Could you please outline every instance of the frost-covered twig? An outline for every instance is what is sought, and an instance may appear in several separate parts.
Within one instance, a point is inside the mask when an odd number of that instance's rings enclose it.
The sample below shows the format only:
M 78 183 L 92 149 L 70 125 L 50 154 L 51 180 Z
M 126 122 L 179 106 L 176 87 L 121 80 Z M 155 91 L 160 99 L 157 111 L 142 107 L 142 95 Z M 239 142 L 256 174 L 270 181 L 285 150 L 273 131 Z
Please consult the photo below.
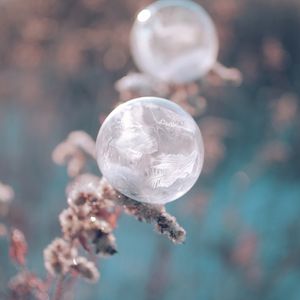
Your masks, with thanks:
M 140 221 L 153 224 L 158 232 L 165 235 L 172 241 L 179 244 L 184 242 L 186 234 L 185 230 L 178 224 L 175 217 L 166 212 L 165 206 L 142 203 L 129 198 L 122 196 L 118 196 L 117 202 L 124 207 L 126 213 L 135 217 Z
M 124 196 L 113 189 L 109 183 L 104 178 L 100 179 L 99 177 L 89 174 L 83 174 L 77 178 L 68 188 L 68 204 L 77 203 L 77 208 L 79 203 L 83 203 L 83 200 L 92 202 L 94 204 L 93 209 L 95 210 L 94 215 L 97 215 L 97 209 L 105 207 L 110 207 L 111 210 L 116 205 L 123 207 L 124 211 L 128 214 L 133 216 L 140 221 L 148 223 L 154 224 L 156 229 L 159 233 L 167 235 L 169 239 L 176 243 L 182 243 L 185 238 L 185 230 L 177 223 L 176 218 L 167 213 L 164 206 L 139 202 Z
M 185 238 L 185 231 L 177 222 L 175 218 L 166 212 L 164 206 L 155 205 L 143 203 L 127 198 L 118 192 L 109 184 L 105 178 L 101 178 L 92 174 L 88 173 L 81 174 L 86 161 L 86 155 L 95 158 L 95 143 L 91 137 L 83 132 L 76 132 L 70 134 L 68 138 L 55 149 L 53 155 L 54 161 L 60 164 L 66 163 L 68 168 L 70 176 L 76 176 L 67 187 L 66 192 L 68 207 L 60 214 L 59 219 L 61 227 L 62 236 L 56 239 L 45 249 L 44 254 L 45 266 L 49 274 L 55 277 L 75 276 L 79 275 L 91 282 L 97 281 L 100 275 L 94 260 L 88 260 L 85 256 L 79 255 L 79 248 L 84 249 L 88 257 L 97 255 L 104 256 L 110 256 L 116 253 L 116 239 L 113 232 L 116 227 L 120 213 L 123 211 L 141 221 L 153 224 L 158 232 L 165 235 L 175 243 L 182 243 Z M 73 165 L 75 160 L 81 166 L 74 171 L 70 172 L 70 164 Z M 83 146 L 87 141 L 87 147 Z
M 167 213 L 163 206 L 143 203 L 128 198 L 122 195 L 112 188 L 108 182 L 103 178 L 98 177 L 92 174 L 81 174 L 74 179 L 69 185 L 67 189 L 67 197 L 70 208 L 62 213 L 60 220 L 65 238 L 76 237 L 80 236 L 81 239 L 86 240 L 86 235 L 82 237 L 81 233 L 85 230 L 91 232 L 90 226 L 101 226 L 105 228 L 104 233 L 107 234 L 111 233 L 112 229 L 106 229 L 113 224 L 110 224 L 112 218 L 116 223 L 115 211 L 117 206 L 123 207 L 125 212 L 144 222 L 154 224 L 156 229 L 159 233 L 167 235 L 169 239 L 176 243 L 182 243 L 185 238 L 185 230 L 177 223 L 176 218 Z M 75 157 L 78 152 L 77 147 L 82 145 L 84 141 L 80 141 L 81 137 L 89 141 L 89 153 L 95 153 L 95 142 L 85 133 L 76 133 L 77 140 L 77 144 L 70 142 L 70 138 L 61 144 L 65 146 L 71 143 L 74 151 L 70 154 L 69 158 L 72 162 L 73 158 L 71 154 Z M 60 146 L 55 149 L 55 156 L 62 156 L 58 153 L 61 149 Z M 106 218 L 110 218 L 110 221 L 107 222 Z M 72 133 L 68 137 L 76 135 Z M 115 240 L 111 237 L 107 240 Z M 99 253 L 104 250 L 98 249 Z M 105 213 L 105 219 L 102 218 Z M 112 211 L 112 213 L 107 212 Z

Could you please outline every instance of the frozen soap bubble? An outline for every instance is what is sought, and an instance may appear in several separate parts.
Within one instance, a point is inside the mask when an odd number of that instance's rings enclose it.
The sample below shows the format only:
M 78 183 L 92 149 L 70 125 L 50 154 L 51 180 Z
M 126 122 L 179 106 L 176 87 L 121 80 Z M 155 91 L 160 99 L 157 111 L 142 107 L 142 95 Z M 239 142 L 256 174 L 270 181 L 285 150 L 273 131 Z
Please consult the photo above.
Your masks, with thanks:
M 144 97 L 129 101 L 117 107 L 106 119 L 102 125 L 97 138 L 97 159 L 99 167 L 103 175 L 115 189 L 125 195 L 138 201 L 156 204 L 163 204 L 174 200 L 182 196 L 193 186 L 200 174 L 203 164 L 204 152 L 201 134 L 199 129 L 193 118 L 178 105 L 168 100 L 154 97 Z
M 211 70 L 216 61 L 218 52 L 218 39 L 214 25 L 210 17 L 204 9 L 199 5 L 191 1 L 185 0 L 163 0 L 154 3 L 141 11 L 139 13 L 133 26 L 131 34 L 131 47 L 133 57 L 138 67 L 141 71 L 161 80 L 166 82 L 175 83 L 186 83 L 197 79 L 201 77 Z

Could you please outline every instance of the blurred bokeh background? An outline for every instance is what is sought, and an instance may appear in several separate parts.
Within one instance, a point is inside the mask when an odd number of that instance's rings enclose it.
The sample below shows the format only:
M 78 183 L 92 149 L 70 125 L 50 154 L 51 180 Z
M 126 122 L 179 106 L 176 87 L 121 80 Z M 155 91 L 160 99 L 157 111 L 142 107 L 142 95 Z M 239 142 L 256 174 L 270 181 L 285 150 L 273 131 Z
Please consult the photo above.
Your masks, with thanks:
M 151 226 L 140 223 L 126 216 L 122 217 L 116 232 L 119 253 L 110 259 L 100 261 L 101 279 L 97 285 L 81 284 L 77 286 L 75 299 L 86 300 L 98 299 L 193 300 L 245 300 L 249 299 L 300 300 L 300 114 L 299 110 L 300 74 L 300 0 L 204 0 L 198 2 L 209 12 L 216 24 L 220 41 L 219 60 L 226 65 L 240 69 L 244 77 L 242 85 L 237 87 L 214 80 L 199 82 L 204 100 L 202 113 L 197 119 L 205 139 L 206 159 L 204 171 L 196 186 L 182 199 L 167 206 L 187 231 L 187 242 L 177 247 L 153 232 Z M 29 265 L 36 273 L 45 276 L 42 251 L 59 232 L 58 214 L 66 205 L 64 191 L 68 178 L 65 169 L 55 166 L 51 160 L 51 150 L 73 130 L 85 130 L 95 138 L 103 117 L 110 111 L 120 97 L 114 88 L 115 82 L 130 71 L 136 70 L 129 53 L 129 32 L 136 13 L 151 1 L 117 0 L 0 0 L 0 180 L 12 186 L 17 194 L 10 215 L 11 222 L 24 231 L 29 243 Z M 17 271 L 8 258 L 7 241 L 0 238 L 0 289 L 4 290 L 8 280 Z

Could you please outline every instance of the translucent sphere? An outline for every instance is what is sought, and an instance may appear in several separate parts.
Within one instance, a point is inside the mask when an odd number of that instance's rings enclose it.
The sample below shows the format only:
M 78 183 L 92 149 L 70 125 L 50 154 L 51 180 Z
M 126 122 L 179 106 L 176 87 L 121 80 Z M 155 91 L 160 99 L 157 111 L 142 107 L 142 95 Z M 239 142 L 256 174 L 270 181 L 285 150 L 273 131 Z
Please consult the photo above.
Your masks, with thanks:
M 150 97 L 144 97 L 129 101 L 117 107 L 106 119 L 100 129 L 97 139 L 97 159 L 99 167 L 103 175 L 115 189 L 125 195 L 138 201 L 156 204 L 163 204 L 174 200 L 185 194 L 195 183 L 202 169 L 204 154 L 203 144 L 201 134 L 198 126 L 190 115 L 179 106 L 171 101 L 160 98 Z
M 202 7 L 192 1 L 184 0 L 163 0 L 154 3 L 141 11 L 138 15 L 132 29 L 131 38 L 131 48 L 133 57 L 138 67 L 141 71 L 166 82 L 177 83 L 183 83 L 192 81 L 204 75 L 212 68 L 216 61 L 218 50 L 218 39 L 214 25 L 210 17 Z

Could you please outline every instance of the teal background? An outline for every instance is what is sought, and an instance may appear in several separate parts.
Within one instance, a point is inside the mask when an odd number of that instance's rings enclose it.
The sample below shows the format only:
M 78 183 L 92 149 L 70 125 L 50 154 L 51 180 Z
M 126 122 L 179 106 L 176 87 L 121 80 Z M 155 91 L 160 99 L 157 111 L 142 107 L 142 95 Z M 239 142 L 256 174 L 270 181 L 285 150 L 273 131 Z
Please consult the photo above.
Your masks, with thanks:
M 299 105 L 300 77 L 300 1 L 253 0 L 198 1 L 209 12 L 216 23 L 220 39 L 220 61 L 226 65 L 239 68 L 244 76 L 244 83 L 239 87 L 224 84 L 212 86 L 206 82 L 199 83 L 206 98 L 206 110 L 197 120 L 202 131 L 216 130 L 209 137 L 210 147 L 205 151 L 217 165 L 212 169 L 206 168 L 195 187 L 183 198 L 167 206 L 187 231 L 187 239 L 184 245 L 177 246 L 153 232 L 152 227 L 123 215 L 116 231 L 119 253 L 112 258 L 100 260 L 101 280 L 95 286 L 83 282 L 77 285 L 74 299 L 171 300 L 253 300 L 300 300 L 300 166 Z M 45 276 L 42 251 L 59 232 L 58 214 L 66 205 L 64 190 L 68 180 L 65 169 L 54 165 L 51 160 L 51 150 L 73 130 L 85 130 L 95 138 L 100 126 L 99 118 L 110 112 L 118 97 L 113 83 L 135 67 L 129 55 L 128 35 L 135 13 L 150 1 L 92 0 L 72 1 L 26 0 L 0 1 L 0 180 L 13 186 L 16 196 L 9 219 L 12 224 L 22 229 L 28 239 L 29 249 L 28 266 L 41 276 Z M 6 239 L 0 241 L 0 289 L 4 290 L 9 279 L 17 270 L 9 260 Z M 284 115 L 290 113 L 284 122 L 279 122 L 274 113 L 280 100 L 282 104 L 280 112 Z M 94 34 L 93 43 L 86 41 L 89 30 Z M 220 154 L 212 153 L 216 148 Z

